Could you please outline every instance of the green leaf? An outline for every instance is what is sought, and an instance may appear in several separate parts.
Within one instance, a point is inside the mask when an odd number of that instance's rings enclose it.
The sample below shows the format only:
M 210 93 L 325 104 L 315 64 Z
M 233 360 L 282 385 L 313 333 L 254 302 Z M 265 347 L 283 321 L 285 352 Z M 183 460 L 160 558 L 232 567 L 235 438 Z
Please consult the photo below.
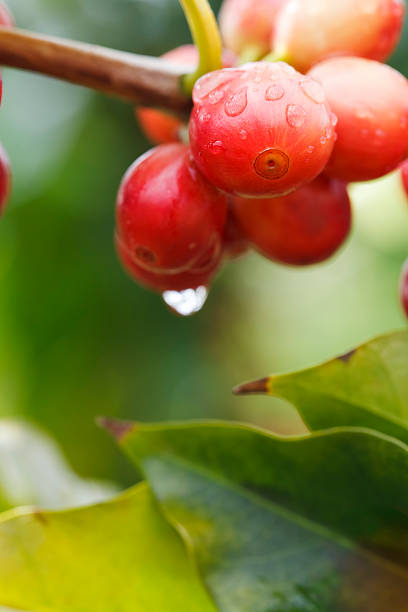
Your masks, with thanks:
M 294 439 L 279 438 L 257 429 L 239 425 L 213 424 L 139 427 L 106 423 L 123 447 L 147 478 L 167 517 L 179 531 L 195 554 L 201 573 L 221 612 L 367 612 L 404 612 L 408 595 L 408 448 L 401 443 L 376 433 L 357 429 L 341 429 Z
M 0 523 L 0 604 L 17 608 L 32 609 L 38 612 L 184 612 L 215 612 L 213 605 L 197 576 L 181 540 L 175 531 L 162 517 L 148 487 L 140 485 L 112 501 L 88 508 L 62 512 L 38 512 L 20 511 L 5 513 Z
M 242 385 L 236 389 L 237 393 L 266 393 L 289 400 L 298 410 L 306 424 L 312 431 L 341 426 L 351 426 L 364 427 L 376 430 L 408 443 L 408 331 L 400 331 L 375 339 L 344 355 L 321 365 L 297 372 L 274 376 Z
M 75 474 L 67 463 L 56 443 L 47 435 L 32 425 L 21 421 L 6 419 L 0 419 L 0 507 L 2 511 L 16 506 L 29 505 L 50 509 L 83 506 L 97 503 L 109 499 L 118 492 L 118 488 L 110 483 L 104 483 L 81 478 Z

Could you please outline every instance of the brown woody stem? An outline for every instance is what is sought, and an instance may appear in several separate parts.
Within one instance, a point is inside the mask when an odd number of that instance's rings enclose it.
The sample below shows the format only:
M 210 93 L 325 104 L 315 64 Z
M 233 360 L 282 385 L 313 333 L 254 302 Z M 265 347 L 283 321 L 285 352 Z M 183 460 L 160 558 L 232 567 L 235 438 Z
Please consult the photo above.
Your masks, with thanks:
M 181 91 L 181 78 L 189 69 L 172 65 L 161 59 L 133 54 L 84 43 L 36 34 L 22 30 L 0 27 L 0 65 L 29 70 L 91 88 L 131 102 L 158 106 L 182 112 L 187 111 L 191 105 L 191 100 Z

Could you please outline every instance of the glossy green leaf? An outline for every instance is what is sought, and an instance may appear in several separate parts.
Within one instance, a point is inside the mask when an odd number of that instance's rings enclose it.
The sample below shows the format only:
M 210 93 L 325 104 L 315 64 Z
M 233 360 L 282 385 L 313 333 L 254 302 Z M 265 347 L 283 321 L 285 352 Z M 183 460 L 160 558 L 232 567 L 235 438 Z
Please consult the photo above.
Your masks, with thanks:
M 108 427 L 120 440 L 123 447 L 145 475 L 166 515 L 183 536 L 195 554 L 201 572 L 220 612 L 378 612 L 406 610 L 408 593 L 408 448 L 400 442 L 366 430 L 341 429 L 294 439 L 279 438 L 257 429 L 239 425 L 213 424 L 141 427 L 108 423 Z
M 310 430 L 317 430 L 340 426 L 352 426 L 365 427 L 379 431 L 408 443 L 408 331 L 400 331 L 373 340 L 346 354 L 321 365 L 300 371 L 282 375 L 275 375 L 255 382 L 242 385 L 235 390 L 239 393 L 265 393 L 286 399 L 295 405 Z
M 197 576 L 180 538 L 172 527 L 163 519 L 149 490 L 144 484 L 129 491 L 113 501 L 83 509 L 61 512 L 43 512 L 17 511 L 3 514 L 0 523 L 0 604 L 40 612 L 180 612 L 215 612 L 213 605 Z

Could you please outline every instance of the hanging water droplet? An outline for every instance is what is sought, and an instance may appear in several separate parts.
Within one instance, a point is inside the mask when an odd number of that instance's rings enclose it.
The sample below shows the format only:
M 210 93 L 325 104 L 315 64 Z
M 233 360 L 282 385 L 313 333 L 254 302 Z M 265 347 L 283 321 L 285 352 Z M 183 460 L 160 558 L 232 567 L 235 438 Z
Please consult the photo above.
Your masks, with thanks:
M 320 104 L 324 102 L 326 98 L 324 91 L 321 85 L 317 82 L 311 79 L 306 79 L 300 82 L 300 87 L 303 93 L 312 101 L 318 104 Z
M 284 96 L 285 92 L 285 91 L 281 84 L 280 84 L 276 82 L 272 85 L 268 87 L 265 93 L 265 100 L 268 101 L 275 101 L 280 99 Z
M 246 109 L 247 105 L 247 88 L 243 87 L 233 94 L 229 96 L 226 100 L 224 105 L 225 111 L 228 116 L 234 117 L 239 115 Z
M 303 107 L 299 105 L 288 105 L 286 109 L 286 114 L 287 122 L 290 127 L 300 128 L 304 123 L 306 118 L 306 113 Z
M 185 317 L 190 316 L 198 312 L 203 308 L 208 296 L 208 292 L 207 288 L 203 286 L 200 286 L 195 289 L 188 289 L 181 291 L 166 291 L 162 294 L 162 298 L 168 307 L 177 314 Z

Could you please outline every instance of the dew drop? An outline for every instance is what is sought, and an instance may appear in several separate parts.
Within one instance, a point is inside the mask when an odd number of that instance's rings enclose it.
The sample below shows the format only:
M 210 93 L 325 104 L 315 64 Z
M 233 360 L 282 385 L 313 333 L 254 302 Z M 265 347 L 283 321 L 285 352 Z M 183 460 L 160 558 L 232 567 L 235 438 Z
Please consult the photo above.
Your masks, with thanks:
M 218 141 L 213 141 L 209 143 L 208 147 L 212 155 L 219 155 L 225 151 L 225 147 L 221 141 L 217 140 Z
M 338 123 L 338 117 L 333 113 L 331 113 L 331 122 L 333 127 L 336 127 Z
M 309 145 L 311 146 L 308 146 L 306 150 L 308 154 L 309 153 L 310 154 L 314 152 L 315 148 L 313 145 Z
M 280 99 L 284 96 L 285 92 L 285 91 L 281 84 L 276 82 L 272 85 L 268 87 L 265 93 L 265 100 L 268 101 L 275 101 Z
M 326 97 L 324 91 L 321 85 L 317 82 L 311 79 L 306 79 L 300 82 L 300 87 L 303 93 L 312 101 L 318 104 L 325 103 Z
M 203 308 L 208 296 L 208 292 L 207 288 L 203 286 L 200 286 L 195 289 L 188 289 L 181 291 L 165 291 L 162 295 L 163 300 L 169 308 L 177 314 L 184 317 L 190 316 L 198 312 Z
M 298 128 L 302 126 L 305 122 L 306 117 L 306 113 L 303 107 L 299 105 L 288 105 L 286 109 L 286 114 L 287 122 L 291 128 L 292 127 Z
M 325 136 L 321 136 L 320 141 L 320 142 L 322 145 L 326 144 L 327 140 L 327 137 Z
M 240 115 L 247 107 L 247 88 L 243 87 L 233 94 L 229 96 L 226 100 L 224 105 L 225 111 L 228 116 L 233 117 Z
M 253 80 L 254 83 L 258 83 L 258 84 L 262 82 L 262 77 L 260 76 L 256 76 Z
M 214 105 L 218 103 L 224 98 L 225 94 L 224 90 L 222 89 L 215 89 L 208 95 L 208 99 L 210 104 Z
M 248 134 L 246 130 L 242 129 L 241 131 L 240 129 L 239 136 L 242 140 L 246 140 L 248 136 Z

